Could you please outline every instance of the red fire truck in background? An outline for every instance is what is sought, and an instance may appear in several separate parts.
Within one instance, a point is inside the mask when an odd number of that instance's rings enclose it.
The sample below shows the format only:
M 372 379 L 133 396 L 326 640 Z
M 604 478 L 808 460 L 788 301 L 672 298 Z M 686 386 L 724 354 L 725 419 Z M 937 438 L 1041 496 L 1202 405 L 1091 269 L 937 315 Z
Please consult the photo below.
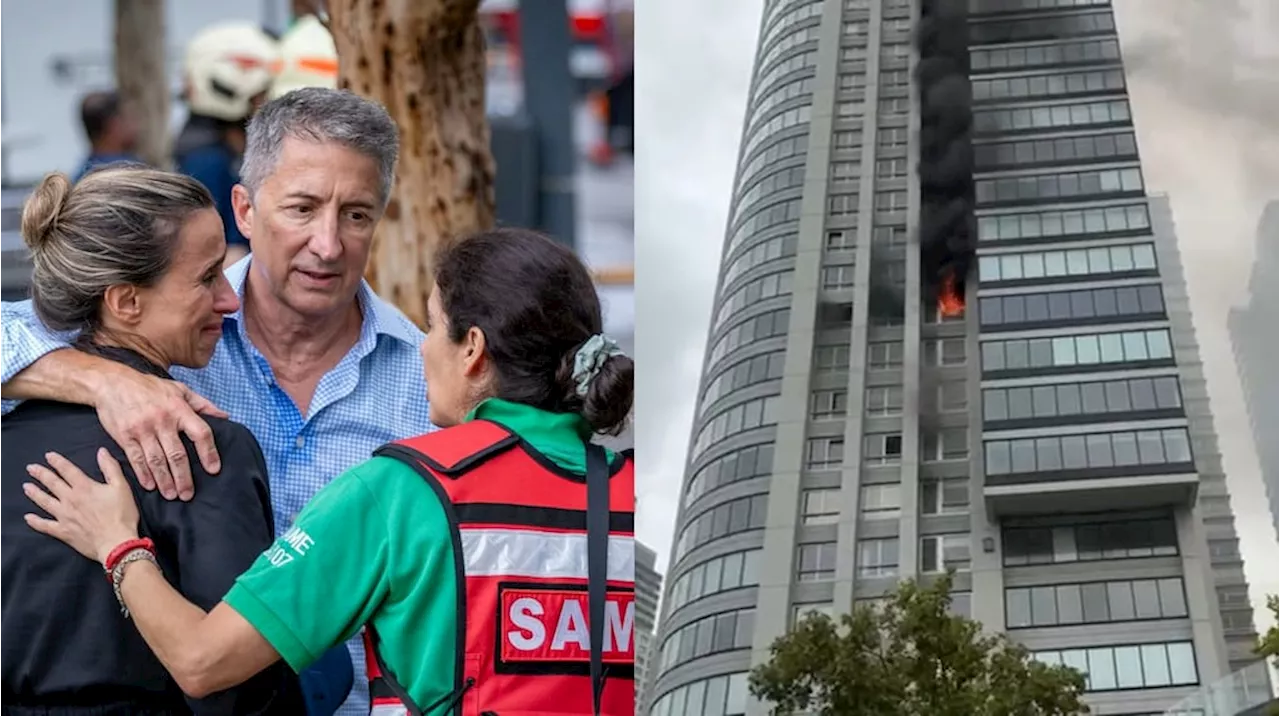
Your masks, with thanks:
M 566 0 L 570 20 L 570 71 L 580 96 L 589 102 L 600 132 L 590 152 L 592 160 L 602 164 L 609 164 L 615 151 L 631 153 L 634 122 L 633 85 L 633 0 Z M 519 0 L 483 0 L 480 9 L 481 18 L 486 30 L 491 80 L 505 78 L 513 83 L 520 75 L 521 52 L 519 10 Z

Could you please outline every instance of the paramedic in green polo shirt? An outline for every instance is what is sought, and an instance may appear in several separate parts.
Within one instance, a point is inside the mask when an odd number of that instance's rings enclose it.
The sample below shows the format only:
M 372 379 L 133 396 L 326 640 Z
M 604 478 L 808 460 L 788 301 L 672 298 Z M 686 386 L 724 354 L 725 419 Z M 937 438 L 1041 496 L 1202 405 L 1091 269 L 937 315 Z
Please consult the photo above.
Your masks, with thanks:
M 291 527 L 234 585 L 222 603 L 206 614 L 170 586 L 145 551 L 111 555 L 121 544 L 137 538 L 138 511 L 118 464 L 102 450 L 97 457 L 107 482 L 99 484 L 57 454 L 28 470 L 49 492 L 28 484 L 26 494 L 53 519 L 27 514 L 28 525 L 66 543 L 90 559 L 120 561 L 111 574 L 121 602 L 154 652 L 186 693 L 198 697 L 236 685 L 281 658 L 298 672 L 370 623 L 380 637 L 380 654 L 412 698 L 429 713 L 454 699 L 458 590 L 450 526 L 439 497 L 411 467 L 390 457 L 375 457 L 345 472 L 315 496 Z M 618 434 L 632 406 L 633 362 L 603 335 L 600 303 L 588 271 L 570 250 L 540 235 L 523 230 L 506 229 L 481 233 L 442 252 L 428 306 L 427 336 L 422 346 L 432 422 L 443 428 L 479 418 L 502 424 L 563 470 L 585 475 L 585 442 L 594 434 Z

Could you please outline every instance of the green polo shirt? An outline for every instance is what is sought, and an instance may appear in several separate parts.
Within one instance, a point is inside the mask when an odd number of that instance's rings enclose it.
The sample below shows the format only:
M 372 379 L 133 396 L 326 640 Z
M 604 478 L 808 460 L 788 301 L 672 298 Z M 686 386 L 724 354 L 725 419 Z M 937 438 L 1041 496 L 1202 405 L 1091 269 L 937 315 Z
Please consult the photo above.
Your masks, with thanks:
M 348 470 L 314 496 L 291 527 L 233 586 L 224 600 L 258 630 L 295 671 L 301 672 L 329 649 L 349 639 L 370 622 L 381 639 L 380 652 L 386 666 L 420 707 L 429 705 L 451 693 L 455 683 L 457 618 L 455 560 L 447 517 L 436 493 L 415 470 L 394 458 L 375 457 Z M 585 440 L 590 430 L 579 415 L 552 413 L 492 398 L 477 406 L 465 420 L 486 419 L 502 424 L 563 469 L 585 475 Z

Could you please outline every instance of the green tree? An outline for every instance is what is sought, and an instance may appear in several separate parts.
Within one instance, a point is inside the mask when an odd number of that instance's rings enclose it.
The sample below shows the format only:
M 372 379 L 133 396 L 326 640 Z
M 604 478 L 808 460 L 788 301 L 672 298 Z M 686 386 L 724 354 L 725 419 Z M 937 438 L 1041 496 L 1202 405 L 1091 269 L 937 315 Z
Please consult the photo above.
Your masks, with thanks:
M 951 580 L 950 574 L 928 587 L 904 580 L 895 594 L 878 608 L 862 605 L 836 622 L 822 614 L 812 614 L 771 645 L 771 661 L 754 669 L 750 677 L 751 695 L 775 704 L 778 714 L 805 711 L 826 716 L 1053 716 L 1088 713 L 1080 698 L 1086 684 L 1081 672 L 1062 666 L 1049 666 L 1031 659 L 1027 650 L 1001 635 L 984 634 L 979 623 L 949 613 Z
M 1279 633 L 1277 624 L 1280 620 L 1280 595 L 1268 595 L 1267 600 L 1267 607 L 1273 617 L 1273 624 L 1259 640 L 1255 648 L 1256 653 L 1262 656 L 1269 662 L 1274 664 L 1277 658 Z M 1280 704 L 1272 704 L 1269 713 L 1273 716 L 1280 714 Z

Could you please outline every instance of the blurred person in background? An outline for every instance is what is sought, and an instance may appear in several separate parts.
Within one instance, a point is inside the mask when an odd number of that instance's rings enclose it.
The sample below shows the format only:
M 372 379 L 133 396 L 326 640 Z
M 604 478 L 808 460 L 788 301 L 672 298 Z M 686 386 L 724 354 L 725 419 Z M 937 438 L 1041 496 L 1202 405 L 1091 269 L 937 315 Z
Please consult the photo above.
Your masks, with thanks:
M 121 162 L 140 162 L 135 154 L 138 132 L 137 122 L 116 91 L 106 91 L 90 93 L 83 98 L 80 108 L 80 116 L 90 148 L 89 155 L 75 176 L 77 181 L 95 167 Z
M 633 403 L 634 365 L 602 331 L 602 306 L 587 268 L 569 247 L 527 230 L 503 229 L 463 237 L 439 253 L 428 303 L 428 331 L 421 346 L 432 421 L 443 430 L 393 442 L 333 480 L 303 510 L 292 528 L 243 575 L 212 612 L 192 606 L 162 578 L 146 545 L 138 547 L 136 499 L 110 456 L 100 457 L 107 484 L 92 480 L 57 455 L 47 459 L 59 474 L 35 465 L 30 474 L 52 492 L 45 493 L 31 483 L 26 494 L 53 519 L 30 515 L 29 524 L 97 561 L 133 550 L 136 558 L 118 570 L 119 594 L 148 643 L 192 696 L 232 686 L 282 659 L 296 670 L 364 626 L 374 714 L 508 714 L 634 716 L 634 467 L 631 457 L 589 442 L 594 435 L 620 433 Z
M 184 98 L 189 110 L 189 118 L 174 143 L 173 151 L 176 168 L 203 183 L 213 196 L 227 232 L 227 266 L 233 264 L 249 252 L 248 241 L 238 228 L 232 204 L 232 189 L 239 181 L 239 171 L 245 149 L 247 122 L 266 98 L 279 62 L 279 44 L 258 26 L 247 22 L 227 22 L 207 28 L 189 42 L 184 62 Z
M 279 45 L 280 53 L 279 70 L 276 74 L 270 89 L 270 99 L 276 99 L 296 89 L 307 87 L 338 88 L 338 59 L 335 45 L 331 34 L 320 19 L 314 14 L 306 14 L 297 18 L 281 37 Z
M 238 299 L 220 270 L 226 246 L 221 223 L 208 192 L 190 177 L 143 167 L 103 167 L 72 185 L 64 174 L 51 174 L 33 191 L 22 214 L 21 234 L 32 251 L 34 308 L 49 325 L 80 332 L 74 349 L 138 374 L 168 378 L 171 365 L 201 368 L 209 362 L 222 333 L 223 316 L 238 309 Z M 28 400 L 2 421 L 3 480 L 0 500 L 3 570 L 3 710 L 15 716 L 146 716 L 152 714 L 299 714 L 304 707 L 297 677 L 286 668 L 268 669 L 243 685 L 200 699 L 187 699 L 120 609 L 100 566 L 82 560 L 53 539 L 31 539 L 23 523 L 24 465 L 53 450 L 88 468 L 94 465 L 96 450 L 112 442 L 93 408 L 66 402 Z M 267 475 L 260 446 L 246 427 L 217 416 L 204 418 L 228 469 L 215 479 L 198 469 L 193 477 L 200 490 L 190 503 L 165 501 L 159 494 L 138 489 L 140 536 L 151 541 L 165 579 L 196 605 L 211 609 L 275 537 Z M 129 489 L 137 489 L 136 476 L 128 476 Z

